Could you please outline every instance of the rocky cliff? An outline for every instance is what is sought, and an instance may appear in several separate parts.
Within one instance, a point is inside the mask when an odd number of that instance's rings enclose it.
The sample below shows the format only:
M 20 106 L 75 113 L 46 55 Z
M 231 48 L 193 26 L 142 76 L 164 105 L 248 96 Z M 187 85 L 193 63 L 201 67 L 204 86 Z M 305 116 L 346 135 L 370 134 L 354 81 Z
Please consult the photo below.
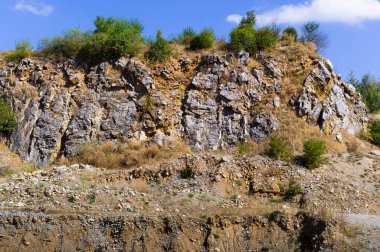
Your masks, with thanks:
M 26 160 L 36 165 L 47 165 L 61 155 L 72 156 L 80 143 L 113 140 L 137 139 L 141 141 L 151 139 L 161 145 L 177 138 L 182 138 L 195 150 L 214 150 L 234 145 L 238 142 L 249 140 L 262 141 L 282 124 L 274 113 L 289 113 L 289 108 L 300 117 L 304 118 L 311 124 L 318 125 L 320 129 L 338 136 L 338 140 L 343 140 L 338 131 L 343 130 L 353 133 L 359 131 L 367 120 L 366 110 L 353 86 L 346 83 L 334 71 L 330 62 L 314 53 L 304 53 L 299 49 L 300 45 L 283 47 L 279 46 L 275 51 L 263 53 L 251 57 L 242 51 L 239 55 L 210 53 L 174 59 L 164 66 L 149 66 L 138 60 L 122 58 L 115 62 L 106 62 L 91 68 L 82 67 L 79 63 L 70 60 L 60 63 L 37 58 L 24 60 L 18 65 L 11 64 L 0 66 L 0 95 L 8 99 L 12 104 L 18 119 L 16 128 L 10 138 L 10 148 Z

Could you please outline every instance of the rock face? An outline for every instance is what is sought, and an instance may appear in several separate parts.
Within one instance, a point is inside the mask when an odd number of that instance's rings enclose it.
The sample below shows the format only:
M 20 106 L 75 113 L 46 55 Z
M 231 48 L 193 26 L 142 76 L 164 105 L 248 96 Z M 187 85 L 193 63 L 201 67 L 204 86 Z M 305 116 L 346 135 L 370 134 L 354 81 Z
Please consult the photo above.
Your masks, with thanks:
M 299 116 L 306 117 L 308 122 L 319 125 L 321 130 L 328 131 L 332 133 L 343 129 L 353 134 L 361 129 L 364 123 L 368 122 L 367 111 L 364 105 L 354 87 L 350 84 L 345 83 L 333 70 L 332 64 L 326 59 L 322 58 L 312 70 L 305 80 L 302 90 L 297 99 L 296 109 Z
M 207 54 L 194 61 L 187 58 L 172 61 L 172 68 L 150 69 L 135 59 L 120 58 L 117 62 L 106 62 L 89 69 L 84 69 L 71 60 L 59 64 L 35 59 L 26 59 L 16 66 L 11 64 L 0 68 L 0 95 L 12 103 L 18 120 L 17 125 L 10 139 L 10 147 L 24 159 L 36 165 L 47 165 L 60 155 L 73 155 L 80 144 L 87 142 L 134 139 L 141 140 L 151 139 L 162 145 L 169 139 L 182 138 L 195 150 L 203 150 L 225 148 L 250 139 L 261 142 L 280 125 L 273 111 L 281 109 L 281 82 L 287 71 L 276 59 L 260 55 L 255 59 L 249 58 L 249 54 L 240 51 L 236 58 L 231 53 L 224 57 L 214 54 Z M 317 124 L 324 130 L 333 132 L 342 129 L 352 132 L 357 131 L 366 120 L 366 110 L 354 88 L 344 82 L 333 72 L 331 63 L 321 58 L 307 77 L 299 95 L 293 99 L 293 104 L 299 116 L 306 117 L 309 122 Z M 174 72 L 181 72 L 187 78 L 177 81 Z M 255 60 L 262 65 L 249 68 L 250 62 Z
M 239 141 L 245 141 L 251 138 L 259 141 L 264 139 L 269 133 L 275 129 L 276 121 L 273 115 L 262 112 L 257 114 L 248 111 L 258 105 L 260 98 L 260 93 L 265 93 L 264 86 L 257 78 L 250 74 L 245 66 L 241 65 L 231 71 L 228 67 L 228 63 L 222 58 L 216 55 L 207 55 L 202 58 L 196 77 L 192 81 L 186 93 L 183 113 L 184 136 L 195 150 L 215 149 L 222 147 L 232 145 Z

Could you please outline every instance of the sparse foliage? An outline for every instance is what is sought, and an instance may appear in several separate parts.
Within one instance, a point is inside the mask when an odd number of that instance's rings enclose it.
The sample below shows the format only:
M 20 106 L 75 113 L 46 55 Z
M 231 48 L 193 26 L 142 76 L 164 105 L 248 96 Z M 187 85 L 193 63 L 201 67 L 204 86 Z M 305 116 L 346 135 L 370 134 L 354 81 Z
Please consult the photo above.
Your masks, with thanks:
M 290 199 L 297 195 L 302 193 L 302 189 L 299 183 L 295 181 L 290 181 L 288 185 L 285 190 L 285 198 Z
M 304 142 L 304 147 L 303 162 L 306 168 L 310 169 L 314 169 L 319 167 L 319 166 L 327 161 L 325 157 L 322 156 L 326 153 L 326 149 L 325 142 L 321 140 L 314 139 L 310 139 Z
M 0 99 L 0 133 L 7 134 L 11 133 L 13 130 L 16 124 L 16 118 L 14 114 L 11 106 L 7 103 L 5 99 L 1 98 Z
M 237 145 L 238 153 L 239 155 L 243 155 L 247 154 L 250 150 L 251 148 L 249 147 L 251 147 L 249 143 L 247 142 L 238 142 Z
M 88 32 L 83 32 L 78 29 L 71 29 L 64 32 L 62 36 L 58 36 L 51 38 L 45 38 L 41 40 L 40 45 L 40 49 L 43 54 L 47 56 L 51 56 L 59 58 L 67 58 L 76 57 L 84 45 L 88 36 L 89 36 Z
M 173 38 L 173 42 L 185 45 L 189 45 L 191 41 L 196 35 L 196 33 L 192 28 L 188 27 L 182 31 L 182 33 L 177 36 Z
M 304 42 L 311 42 L 315 44 L 319 50 L 325 49 L 327 46 L 328 42 L 326 34 L 320 31 L 320 24 L 319 24 L 315 22 L 308 22 L 303 26 L 302 31 L 302 35 L 301 40 Z
M 103 143 L 89 143 L 83 144 L 78 147 L 76 152 L 70 161 L 73 163 L 84 163 L 99 167 L 110 169 L 119 169 L 140 166 L 161 158 L 169 158 L 189 151 L 188 147 L 180 142 L 174 142 L 169 146 L 160 147 L 154 144 L 145 143 L 130 141 L 123 143 L 116 143 L 111 141 L 107 141 Z
M 17 43 L 14 51 L 7 52 L 7 55 L 8 59 L 14 63 L 18 63 L 23 59 L 31 56 L 32 54 L 32 46 L 30 42 L 25 40 Z
M 162 36 L 162 32 L 158 31 L 156 36 L 156 40 L 155 41 L 150 43 L 149 48 L 145 55 L 147 59 L 148 59 L 153 62 L 163 62 L 169 59 L 172 52 L 172 49 L 168 41 L 165 40 Z
M 298 34 L 297 30 L 293 27 L 286 27 L 288 28 L 284 29 L 282 36 L 282 39 L 289 38 L 291 37 L 292 38 L 296 41 L 298 40 Z
M 245 17 L 243 17 L 240 23 L 240 26 L 248 25 L 249 26 L 253 26 L 251 27 L 255 26 L 256 22 L 256 15 L 254 10 L 247 12 Z

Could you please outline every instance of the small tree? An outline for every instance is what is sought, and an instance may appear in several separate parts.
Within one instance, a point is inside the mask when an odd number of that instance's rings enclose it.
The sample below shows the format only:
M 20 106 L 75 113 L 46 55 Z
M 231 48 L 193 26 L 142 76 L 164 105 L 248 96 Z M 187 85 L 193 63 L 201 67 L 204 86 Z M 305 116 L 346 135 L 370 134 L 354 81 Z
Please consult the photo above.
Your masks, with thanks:
M 380 146 L 380 120 L 372 120 L 368 125 L 368 134 L 371 141 L 374 145 L 379 146 Z
M 255 35 L 255 50 L 260 51 L 262 51 L 266 49 L 274 46 L 277 40 L 276 32 L 275 34 L 273 31 L 269 28 L 271 27 L 265 27 L 258 30 L 257 31 Z
M 228 46 L 231 51 L 237 52 L 243 50 L 248 52 L 252 52 L 255 51 L 255 34 L 256 32 L 253 26 L 245 25 L 244 26 L 240 26 L 231 31 L 230 36 L 230 42 Z
M 327 38 L 327 36 L 319 30 L 320 26 L 321 25 L 315 22 L 308 22 L 303 26 L 302 31 L 302 35 L 301 40 L 304 42 L 311 42 L 315 44 L 319 50 L 326 48 L 328 43 Z
M 302 193 L 302 189 L 299 183 L 295 181 L 291 180 L 293 181 L 289 181 L 287 188 L 285 190 L 285 198 L 287 199 L 291 199 L 297 195 Z
M 348 81 L 361 93 L 363 101 L 366 105 L 368 109 L 371 113 L 378 113 L 380 110 L 380 81 L 377 81 L 375 77 L 374 76 L 370 74 L 366 74 L 362 77 L 361 81 L 357 80 L 352 72 L 349 75 L 349 77 Z
M 145 55 L 150 61 L 155 62 L 163 62 L 167 60 L 170 56 L 172 52 L 172 49 L 168 41 L 165 40 L 162 36 L 162 32 L 159 30 L 157 33 L 155 42 L 150 43 L 149 49 L 146 53 Z
M 296 42 L 298 39 L 298 35 L 297 30 L 293 27 L 288 27 L 283 31 L 282 38 L 283 39 L 288 38 L 290 37 L 294 39 Z
M 18 42 L 15 47 L 15 50 L 7 53 L 7 57 L 10 58 L 8 59 L 14 63 L 18 63 L 19 62 L 23 59 L 31 56 L 32 54 L 32 46 L 29 41 L 25 41 L 27 40 L 19 42 Z
M 193 50 L 207 49 L 212 47 L 214 44 L 216 40 L 216 38 L 213 30 L 209 28 L 203 30 L 196 36 L 191 40 L 190 45 L 190 49 Z
M 272 158 L 289 162 L 293 159 L 293 155 L 291 148 L 290 150 L 289 143 L 284 140 L 284 139 L 277 135 L 273 135 L 270 139 L 269 145 L 265 152 L 267 156 L 271 157 Z
M 191 41 L 196 35 L 196 33 L 192 28 L 188 27 L 184 29 L 181 34 L 178 35 L 173 38 L 173 42 L 185 45 L 189 45 Z
M 304 142 L 304 147 L 303 162 L 306 168 L 310 169 L 314 169 L 318 167 L 322 164 L 327 161 L 325 157 L 322 156 L 326 153 L 326 149 L 325 142 L 321 140 L 314 139 L 310 139 Z
M 240 26 L 246 26 L 244 25 L 253 26 L 251 27 L 255 26 L 256 22 L 256 15 L 254 10 L 247 12 L 245 17 L 243 17 L 240 23 Z
M 0 133 L 4 134 L 8 134 L 12 132 L 16 123 L 16 118 L 14 114 L 11 106 L 7 104 L 7 103 L 4 98 L 0 98 Z
M 275 24 L 270 27 L 265 27 L 260 29 L 256 31 L 254 27 L 256 20 L 256 16 L 254 11 L 249 11 L 246 15 L 241 21 L 238 27 L 232 30 L 230 34 L 230 42 L 228 46 L 230 50 L 237 52 L 238 51 L 243 50 L 253 54 L 257 52 L 273 46 L 276 42 L 278 37 L 279 29 Z
M 82 59 L 94 64 L 105 61 L 112 60 L 116 60 L 123 56 L 136 56 L 141 51 L 144 41 L 142 34 L 143 27 L 141 23 L 135 20 L 129 20 L 114 18 L 109 18 L 97 17 L 94 23 L 96 28 L 91 36 L 87 36 L 85 44 L 79 54 Z

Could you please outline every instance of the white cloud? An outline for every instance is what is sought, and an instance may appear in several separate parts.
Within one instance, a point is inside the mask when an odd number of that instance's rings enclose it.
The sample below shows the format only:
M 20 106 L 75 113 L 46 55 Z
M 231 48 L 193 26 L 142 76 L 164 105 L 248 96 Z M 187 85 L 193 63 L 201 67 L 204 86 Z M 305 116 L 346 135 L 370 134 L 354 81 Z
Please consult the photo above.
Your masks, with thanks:
M 233 15 L 229 15 L 227 18 L 227 22 L 235 23 L 239 24 L 242 19 L 242 16 L 237 14 L 231 14 Z
M 19 1 L 14 7 L 15 10 L 26 12 L 29 12 L 36 15 L 43 16 L 48 16 L 54 11 L 54 7 L 51 5 L 47 5 L 47 4 L 30 1 Z
M 333 23 L 331 22 L 350 24 L 359 24 L 362 22 L 370 20 L 380 20 L 380 1 L 376 0 L 311 0 L 302 4 L 294 5 L 284 5 L 276 9 L 257 16 L 258 24 L 261 25 L 267 25 L 275 22 L 278 24 L 294 24 L 303 23 L 309 21 L 326 22 Z

